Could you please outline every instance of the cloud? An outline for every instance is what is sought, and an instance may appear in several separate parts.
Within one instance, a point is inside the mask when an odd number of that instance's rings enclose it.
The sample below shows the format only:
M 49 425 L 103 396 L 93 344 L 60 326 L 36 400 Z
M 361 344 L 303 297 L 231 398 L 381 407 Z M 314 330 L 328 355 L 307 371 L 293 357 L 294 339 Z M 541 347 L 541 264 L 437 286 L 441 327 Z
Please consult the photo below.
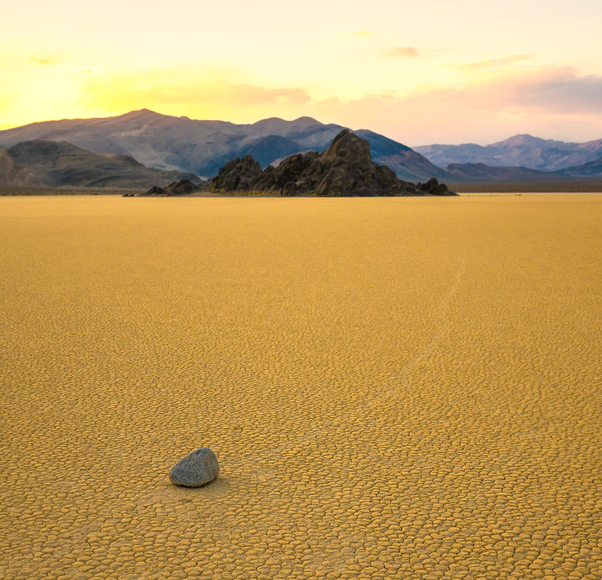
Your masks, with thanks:
M 224 85 L 212 87 L 191 85 L 166 85 L 154 87 L 150 90 L 143 91 L 144 96 L 157 102 L 170 103 L 217 103 L 225 105 L 245 107 L 251 107 L 273 105 L 301 105 L 310 102 L 310 96 L 301 88 L 268 88 L 246 84 Z
M 198 114 L 205 118 L 223 117 L 228 118 L 239 117 L 246 111 L 258 109 L 271 110 L 281 112 L 302 108 L 310 103 L 310 95 L 301 87 L 264 87 L 248 83 L 229 83 L 222 79 L 213 79 L 206 77 L 196 77 L 188 71 L 176 71 L 171 74 L 164 74 L 160 71 L 150 71 L 139 76 L 115 76 L 105 77 L 101 75 L 89 78 L 84 86 L 86 97 L 95 107 L 110 111 L 117 111 L 141 108 L 154 108 L 175 114 Z
M 405 46 L 403 47 L 397 47 L 391 48 L 383 52 L 383 56 L 392 57 L 403 57 L 418 58 L 424 55 L 418 49 L 414 47 Z
M 225 89 L 224 96 L 235 103 L 240 103 L 249 105 L 282 104 L 305 104 L 310 102 L 310 97 L 304 89 L 298 88 L 279 88 L 275 89 L 255 86 L 247 84 L 233 85 Z
M 494 75 L 475 79 L 471 82 L 461 85 L 427 89 L 425 96 L 455 103 L 475 109 L 490 111 L 509 111 L 533 114 L 585 115 L 602 113 L 602 75 L 580 75 L 576 69 L 571 67 L 533 67 L 526 69 L 503 71 Z
M 57 58 L 47 57 L 39 57 L 35 55 L 32 55 L 27 59 L 31 62 L 42 65 L 46 65 L 51 64 L 57 62 Z
M 529 76 L 519 81 L 513 90 L 512 101 L 520 106 L 546 110 L 552 112 L 560 112 L 564 114 L 575 115 L 594 113 L 602 114 L 602 76 L 594 75 L 578 76 L 577 72 L 572 66 L 548 71 L 543 71 L 538 75 Z
M 347 35 L 357 37 L 369 37 L 373 36 L 373 31 L 369 30 L 358 30 L 360 31 L 356 31 L 349 33 L 347 33 Z
M 386 92 L 365 95 L 358 99 L 344 101 L 336 98 L 326 99 L 314 104 L 309 114 L 339 124 L 356 128 L 369 128 L 410 145 L 415 145 L 439 142 L 492 142 L 517 133 L 529 133 L 550 138 L 583 141 L 600 138 L 602 134 L 602 75 L 581 75 L 572 68 L 539 67 L 526 70 L 498 72 L 495 76 L 478 77 L 468 82 L 446 85 L 434 85 L 423 86 L 405 94 Z
M 519 54 L 496 59 L 489 59 L 471 63 L 449 64 L 445 66 L 463 71 L 478 71 L 488 69 L 496 69 L 506 67 L 517 62 L 525 61 L 535 56 L 531 54 Z
M 444 86 L 435 85 L 425 86 L 409 94 L 401 95 L 386 91 L 363 98 L 370 100 L 377 98 L 382 102 L 406 103 L 417 99 L 426 103 L 447 103 L 470 110 L 481 110 L 494 113 L 500 111 L 521 111 L 531 114 L 535 111 L 565 115 L 602 114 L 602 75 L 579 75 L 577 70 L 571 67 L 540 67 L 507 72 L 485 77 L 478 77 L 470 82 Z
M 80 75 L 96 75 L 100 74 L 100 70 L 96 67 L 80 67 L 82 68 L 72 69 L 72 73 L 73 72 Z
M 517 133 L 530 133 L 541 136 L 566 140 L 589 140 L 602 136 L 602 76 L 585 76 L 570 68 L 538 67 L 501 68 L 469 76 L 456 83 L 421 85 L 405 92 L 381 91 L 354 99 L 345 100 L 335 95 L 317 100 L 303 86 L 268 87 L 252 82 L 233 82 L 234 74 L 192 71 L 188 69 L 174 70 L 153 70 L 135 75 L 82 75 L 80 101 L 97 114 L 119 113 L 142 108 L 150 108 L 167 114 L 188 116 L 201 119 L 223 119 L 245 123 L 273 116 L 292 118 L 308 115 L 326 122 L 357 128 L 368 128 L 410 145 L 438 142 L 493 142 Z
M 79 75 L 100 75 L 100 70 L 96 67 L 78 67 L 80 68 L 68 69 L 59 69 L 57 74 L 68 74 L 73 73 Z

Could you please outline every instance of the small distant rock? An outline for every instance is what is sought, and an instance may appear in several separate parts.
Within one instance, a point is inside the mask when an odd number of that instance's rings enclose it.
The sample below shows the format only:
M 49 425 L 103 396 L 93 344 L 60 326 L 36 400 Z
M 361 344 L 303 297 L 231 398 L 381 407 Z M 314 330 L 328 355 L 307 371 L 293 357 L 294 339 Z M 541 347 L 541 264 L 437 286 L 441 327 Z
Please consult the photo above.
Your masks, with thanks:
M 175 181 L 165 187 L 153 186 L 143 195 L 148 196 L 156 195 L 161 196 L 178 196 L 193 193 L 201 189 L 199 188 L 201 187 L 186 179 Z
M 219 471 L 219 466 L 217 458 L 213 451 L 208 448 L 200 448 L 190 454 L 179 461 L 171 470 L 169 476 L 171 482 L 176 485 L 191 487 L 199 487 L 205 485 L 217 478 Z
M 164 195 L 165 193 L 165 189 L 161 187 L 157 186 L 153 186 L 144 194 L 145 196 L 156 195 Z
M 173 182 L 165 188 L 168 194 L 173 196 L 178 195 L 183 195 L 192 193 L 198 191 L 199 187 L 186 178 L 177 182 Z
M 422 192 L 427 193 L 431 195 L 438 196 L 453 196 L 458 195 L 448 189 L 447 185 L 443 183 L 439 183 L 437 179 L 433 177 L 423 184 L 418 182 L 417 186 Z

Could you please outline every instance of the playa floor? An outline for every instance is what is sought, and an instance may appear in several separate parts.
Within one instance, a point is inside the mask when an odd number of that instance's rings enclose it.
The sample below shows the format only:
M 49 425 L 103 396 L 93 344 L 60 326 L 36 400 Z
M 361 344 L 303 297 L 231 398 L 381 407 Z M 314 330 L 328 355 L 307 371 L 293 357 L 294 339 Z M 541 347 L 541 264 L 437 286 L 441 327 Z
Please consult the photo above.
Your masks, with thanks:
M 0 333 L 2 432 L 0 483 L 0 576 L 4 579 L 274 579 L 602 578 L 602 194 L 442 198 L 343 199 L 46 197 L 0 198 Z M 177 460 L 202 445 L 214 450 L 222 466 L 218 480 L 201 489 L 173 487 L 166 476 Z

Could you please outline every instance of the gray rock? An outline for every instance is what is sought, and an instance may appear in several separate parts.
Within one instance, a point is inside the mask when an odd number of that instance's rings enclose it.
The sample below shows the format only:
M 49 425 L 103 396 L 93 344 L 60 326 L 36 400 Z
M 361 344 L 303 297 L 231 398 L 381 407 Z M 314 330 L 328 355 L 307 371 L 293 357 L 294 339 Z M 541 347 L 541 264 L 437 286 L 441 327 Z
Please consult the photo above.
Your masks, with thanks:
M 172 469 L 169 475 L 170 481 L 176 485 L 191 487 L 200 487 L 212 481 L 217 478 L 219 471 L 219 466 L 217 458 L 213 451 L 208 448 L 200 448 L 190 454 L 179 461 Z

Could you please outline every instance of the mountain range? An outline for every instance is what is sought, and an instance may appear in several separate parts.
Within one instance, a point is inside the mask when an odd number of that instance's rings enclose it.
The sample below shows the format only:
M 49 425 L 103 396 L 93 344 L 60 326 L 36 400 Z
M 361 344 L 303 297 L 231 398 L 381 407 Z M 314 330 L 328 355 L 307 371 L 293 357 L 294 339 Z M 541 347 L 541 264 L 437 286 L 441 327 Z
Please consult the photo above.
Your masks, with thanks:
M 116 117 L 107 118 L 48 121 L 0 131 L 0 146 L 7 147 L 24 141 L 39 140 L 64 141 L 95 153 L 129 155 L 144 165 L 161 169 L 189 172 L 204 178 L 213 176 L 229 160 L 249 154 L 264 167 L 278 159 L 309 150 L 323 152 L 343 127 L 338 125 L 321 123 L 309 117 L 302 117 L 293 121 L 287 121 L 277 118 L 266 119 L 250 125 L 239 125 L 222 121 L 203 121 L 164 115 L 144 109 Z M 354 132 L 370 143 L 373 158 L 376 162 L 389 165 L 401 178 L 413 181 L 435 177 L 445 177 L 445 172 L 408 147 L 371 131 L 362 130 Z
M 225 163 L 250 154 L 261 166 L 275 165 L 288 156 L 309 151 L 323 152 L 343 127 L 335 124 L 324 124 L 307 116 L 291 121 L 271 117 L 252 124 L 240 125 L 223 121 L 205 121 L 165 115 L 143 109 L 114 117 L 40 122 L 0 131 L 0 153 L 0 175 L 10 170 L 18 182 L 85 186 L 146 187 L 148 183 L 164 185 L 171 181 L 198 176 L 202 179 L 214 176 Z M 373 161 L 392 168 L 401 179 L 413 182 L 426 181 L 433 177 L 450 182 L 554 181 L 581 178 L 602 179 L 602 140 L 579 144 L 541 139 L 527 135 L 519 135 L 493 145 L 430 145 L 413 149 L 368 129 L 353 132 L 369 142 Z M 41 147 L 40 142 L 61 142 L 62 161 L 57 158 L 58 149 L 51 152 L 48 145 Z M 12 148 L 20 143 L 23 148 L 18 160 Z M 74 163 L 83 164 L 84 174 L 76 172 Z M 45 151 L 51 156 L 42 162 L 41 151 Z M 26 147 L 25 142 L 38 143 Z M 167 173 L 147 173 L 159 170 Z
M 444 167 L 450 164 L 474 164 L 479 163 L 494 167 L 504 166 L 509 167 L 523 167 L 535 170 L 552 172 L 592 162 L 602 158 L 602 139 L 592 141 L 584 143 L 568 143 L 560 141 L 542 139 L 527 134 L 514 136 L 503 141 L 484 146 L 475 144 L 449 145 L 431 145 L 414 147 L 415 151 L 419 152 L 437 166 Z

